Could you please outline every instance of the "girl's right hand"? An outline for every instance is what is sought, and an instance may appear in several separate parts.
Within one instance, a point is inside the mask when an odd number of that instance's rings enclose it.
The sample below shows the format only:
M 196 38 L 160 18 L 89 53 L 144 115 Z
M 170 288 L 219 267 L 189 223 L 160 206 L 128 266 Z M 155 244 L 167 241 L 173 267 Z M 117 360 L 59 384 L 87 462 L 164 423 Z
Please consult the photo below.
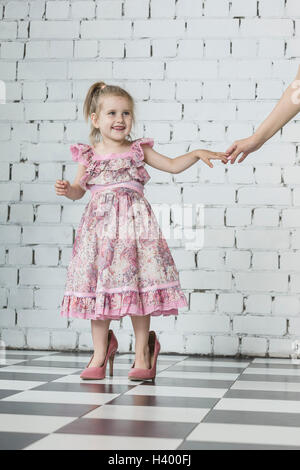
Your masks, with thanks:
M 70 187 L 71 186 L 69 181 L 65 180 L 56 180 L 55 187 L 56 194 L 59 196 L 67 196 L 69 195 Z

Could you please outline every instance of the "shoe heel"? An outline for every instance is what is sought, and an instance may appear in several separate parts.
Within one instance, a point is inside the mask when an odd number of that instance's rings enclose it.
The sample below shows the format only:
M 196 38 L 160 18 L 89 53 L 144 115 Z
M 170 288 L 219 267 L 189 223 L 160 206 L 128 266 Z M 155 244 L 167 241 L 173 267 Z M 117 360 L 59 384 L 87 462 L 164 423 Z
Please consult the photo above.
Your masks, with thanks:
M 111 377 L 113 377 L 113 364 L 115 355 L 115 351 L 109 358 L 110 373 L 109 371 L 110 378 Z

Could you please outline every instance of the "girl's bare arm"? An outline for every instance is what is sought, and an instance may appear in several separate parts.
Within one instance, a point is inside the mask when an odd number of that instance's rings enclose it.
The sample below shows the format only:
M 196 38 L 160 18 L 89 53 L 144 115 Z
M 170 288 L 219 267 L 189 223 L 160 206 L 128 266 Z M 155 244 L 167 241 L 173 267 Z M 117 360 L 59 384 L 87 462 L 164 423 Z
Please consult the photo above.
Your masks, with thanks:
M 201 160 L 209 166 L 214 167 L 210 162 L 211 159 L 215 159 L 222 160 L 225 165 L 227 162 L 227 154 L 220 152 L 213 152 L 206 150 L 197 149 L 190 152 L 186 154 L 173 158 L 168 157 L 158 153 L 148 146 L 144 146 L 144 161 L 151 166 L 162 171 L 168 172 L 174 174 L 180 173 L 190 167 L 194 164 L 199 160 Z
M 81 199 L 84 195 L 86 191 L 78 184 L 83 175 L 85 174 L 86 168 L 85 166 L 79 163 L 78 166 L 77 173 L 74 180 L 73 184 L 66 180 L 57 180 L 55 184 L 56 195 L 64 196 L 70 199 L 75 200 Z

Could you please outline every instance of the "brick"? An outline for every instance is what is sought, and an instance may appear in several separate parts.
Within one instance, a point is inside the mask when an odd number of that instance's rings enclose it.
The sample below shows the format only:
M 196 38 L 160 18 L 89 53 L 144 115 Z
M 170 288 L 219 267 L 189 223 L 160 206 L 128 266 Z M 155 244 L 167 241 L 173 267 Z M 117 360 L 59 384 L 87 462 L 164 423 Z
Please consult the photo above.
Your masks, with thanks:
M 157 100 L 168 100 L 172 101 L 174 99 L 175 95 L 175 82 L 157 81 L 158 80 L 151 82 L 151 90 L 150 95 L 151 99 Z
M 196 292 L 191 294 L 191 309 L 192 311 L 203 312 L 212 312 L 215 310 L 216 302 L 216 295 L 213 293 L 198 293 Z
M 150 57 L 150 41 L 146 39 L 147 40 L 140 40 L 126 41 L 125 46 L 126 53 L 126 57 L 130 58 L 131 57 Z
M 287 0 L 286 9 L 286 15 L 292 17 L 292 18 L 296 17 L 300 17 L 299 6 L 299 2 L 296 0 Z
M 272 204 L 281 205 L 289 204 L 291 200 L 291 191 L 287 188 L 256 188 L 253 187 L 249 188 L 240 188 L 238 191 L 238 201 L 242 204 Z
M 94 1 L 90 1 L 84 0 L 86 1 L 75 1 L 71 2 L 71 14 L 72 18 L 81 19 L 91 19 L 95 17 L 95 12 L 96 10 Z
M 242 313 L 243 311 L 243 296 L 240 294 L 233 294 L 229 293 L 231 294 L 220 294 L 219 297 L 218 302 L 219 312 L 228 313 Z
M 200 105 L 197 103 L 186 103 L 184 106 L 184 115 L 185 119 L 191 120 L 206 121 L 211 121 L 218 120 L 216 121 L 230 120 L 234 120 L 236 115 L 236 106 L 233 104 L 225 102 L 207 102 Z
M 200 333 L 220 333 L 229 332 L 230 326 L 230 320 L 228 316 L 222 315 L 211 315 L 189 314 L 185 314 L 178 317 L 176 325 L 176 329 L 182 332 L 192 332 L 196 331 Z
M 81 23 L 81 39 L 99 39 L 99 33 L 101 30 L 101 38 L 104 39 L 108 38 L 115 39 L 115 32 L 118 31 L 118 38 L 129 38 L 131 35 L 131 22 L 127 20 L 97 20 L 93 21 L 87 20 L 83 20 Z
M 259 251 L 259 253 L 253 253 L 253 257 L 252 262 L 253 269 L 262 270 L 260 271 L 267 270 L 272 270 L 276 271 L 278 268 L 278 255 L 275 253 L 270 253 Z
M 33 62 L 27 61 L 29 62 L 20 62 L 18 68 L 18 78 L 26 80 L 55 79 L 67 79 L 67 64 L 60 62 L 55 62 L 37 61 Z
M 251 211 L 250 209 L 242 208 L 228 208 L 226 212 L 226 226 L 247 226 L 251 224 Z
M 47 90 L 45 82 L 24 82 L 23 87 L 23 99 L 26 100 L 35 100 L 44 101 L 46 98 L 47 94 Z
M 277 315 L 282 317 L 297 316 L 299 315 L 300 302 L 298 298 L 297 297 L 293 297 L 291 295 L 287 296 L 276 296 L 273 303 L 272 307 L 272 311 L 273 315 Z
M 1 44 L 1 58 L 4 59 L 23 59 L 24 51 L 24 44 L 15 42 L 5 42 Z
M 19 19 L 24 19 L 27 17 L 29 6 L 27 1 L 9 1 L 5 6 L 5 19 L 14 19 L 12 20 Z
M 173 39 L 153 39 L 152 41 L 153 57 L 175 57 L 177 53 L 177 49 L 176 40 L 172 38 Z
M 163 38 L 179 37 L 184 35 L 185 29 L 185 25 L 183 20 L 152 19 L 150 20 L 138 20 L 134 22 L 133 37 L 147 37 L 154 38 L 158 37 Z
M 29 15 L 31 19 L 42 19 L 42 18 L 45 13 L 45 6 L 46 8 L 45 0 L 33 0 L 28 3 L 30 3 L 29 10 Z
M 229 336 L 219 336 L 219 335 L 214 337 L 214 344 L 213 349 L 214 351 L 214 355 L 223 355 L 230 356 L 238 354 L 239 342 L 238 338 L 233 337 Z
M 251 37 L 281 37 L 292 36 L 293 32 L 293 25 L 291 19 L 284 19 L 246 19 L 241 22 L 240 32 L 242 36 Z
M 223 268 L 224 266 L 224 254 L 222 251 L 218 250 L 205 250 L 203 249 L 198 252 L 197 257 L 197 268 L 202 269 L 214 269 Z
M 128 18 L 148 18 L 149 14 L 149 0 L 126 0 L 125 4 L 124 5 L 124 16 Z
M 180 274 L 180 279 L 181 285 L 183 289 L 197 289 L 200 284 L 202 289 L 231 289 L 231 274 L 225 271 L 211 272 L 203 272 L 195 270 L 183 270 Z
M 151 17 L 154 18 L 158 17 L 160 18 L 165 17 L 170 18 L 174 18 L 175 14 L 175 0 L 164 0 L 162 3 L 161 0 L 151 0 L 150 4 L 151 12 Z
M 80 26 L 78 21 L 51 21 L 40 21 L 36 20 L 31 22 L 30 27 L 30 33 L 31 39 L 55 39 L 53 40 L 69 38 L 72 39 L 79 38 L 79 28 Z
M 268 272 L 264 273 L 258 272 L 251 272 L 245 273 L 239 272 L 235 274 L 236 288 L 240 290 L 263 292 L 287 292 L 288 288 L 288 274 L 280 273 Z
M 206 39 L 209 38 L 226 38 L 237 37 L 239 34 L 239 27 L 238 20 L 230 19 L 210 19 L 207 18 L 199 20 L 195 19 L 191 19 L 187 21 L 187 37 L 194 37 Z
M 181 58 L 187 59 L 188 58 L 198 58 L 203 57 L 204 53 L 204 42 L 202 39 L 198 40 L 192 40 L 184 39 L 178 41 L 178 57 Z
M 29 103 L 25 105 L 25 114 L 26 120 L 53 120 L 58 119 L 62 120 L 75 119 L 76 117 L 76 107 L 75 103 L 69 102 L 63 103 Z
M 255 226 L 278 226 L 279 224 L 279 211 L 275 209 L 268 208 L 268 209 L 264 208 L 254 209 L 253 224 Z
M 246 313 L 261 314 L 270 314 L 271 312 L 272 304 L 271 297 L 270 295 L 262 294 L 254 294 L 250 295 L 247 295 L 249 296 L 245 299 Z
M 257 1 L 255 0 L 249 0 L 246 2 L 242 2 L 239 0 L 231 0 L 231 5 L 230 14 L 234 17 L 253 17 L 257 15 Z
M 273 38 L 260 38 L 259 43 L 258 52 L 258 56 L 261 57 L 270 58 L 277 57 L 279 58 L 284 56 L 285 46 L 285 41 L 282 39 L 276 39 L 272 37 Z
M 124 41 L 112 40 L 103 40 L 101 41 L 100 42 L 100 51 L 99 56 L 105 58 L 123 58 L 124 56 L 124 49 L 125 51 Z
M 284 0 L 264 0 L 263 2 L 259 2 L 259 15 L 262 17 L 280 17 L 282 18 L 284 16 L 285 2 Z
M 2 21 L 1 25 L 0 34 L 0 39 L 8 40 L 11 39 L 16 39 L 17 35 L 17 22 L 10 21 L 8 22 Z
M 237 230 L 236 236 L 237 240 L 237 248 L 248 248 L 271 249 L 288 248 L 289 244 L 289 236 L 288 231 L 280 230 L 268 230 L 268 237 L 266 237 L 264 230 Z
M 46 18 L 51 20 L 54 19 L 67 19 L 69 16 L 69 1 L 58 0 L 56 1 L 47 1 L 46 4 Z
M 267 350 L 267 342 L 265 338 L 253 337 L 248 336 L 242 338 L 241 351 L 242 355 L 253 356 L 260 356 L 265 357 Z
M 203 12 L 203 7 L 202 3 L 197 0 L 178 0 L 177 5 L 177 16 L 180 17 L 198 17 L 202 16 Z
M 228 251 L 226 255 L 225 265 L 230 269 L 238 269 L 245 270 L 249 269 L 250 265 L 250 252 L 239 250 L 237 251 Z
M 258 184 L 274 184 L 272 185 L 278 184 L 278 186 L 281 182 L 281 168 L 279 167 L 261 166 L 256 168 L 255 175 L 255 179 Z
M 286 330 L 286 323 L 284 319 L 280 318 L 255 316 L 236 316 L 233 320 L 233 328 L 234 332 L 238 333 L 247 334 L 257 334 L 258 332 L 262 335 L 277 335 L 284 334 Z

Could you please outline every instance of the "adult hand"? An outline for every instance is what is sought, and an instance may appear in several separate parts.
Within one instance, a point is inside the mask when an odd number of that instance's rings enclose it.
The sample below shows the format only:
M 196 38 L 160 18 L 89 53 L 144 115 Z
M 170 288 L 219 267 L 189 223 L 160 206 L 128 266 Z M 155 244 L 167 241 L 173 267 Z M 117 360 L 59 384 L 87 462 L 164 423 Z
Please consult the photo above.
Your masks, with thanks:
M 226 152 L 228 160 L 230 160 L 232 165 L 234 163 L 238 156 L 242 153 L 241 157 L 238 161 L 240 164 L 250 153 L 255 151 L 259 149 L 263 144 L 257 136 L 253 135 L 250 137 L 236 141 L 230 146 Z

